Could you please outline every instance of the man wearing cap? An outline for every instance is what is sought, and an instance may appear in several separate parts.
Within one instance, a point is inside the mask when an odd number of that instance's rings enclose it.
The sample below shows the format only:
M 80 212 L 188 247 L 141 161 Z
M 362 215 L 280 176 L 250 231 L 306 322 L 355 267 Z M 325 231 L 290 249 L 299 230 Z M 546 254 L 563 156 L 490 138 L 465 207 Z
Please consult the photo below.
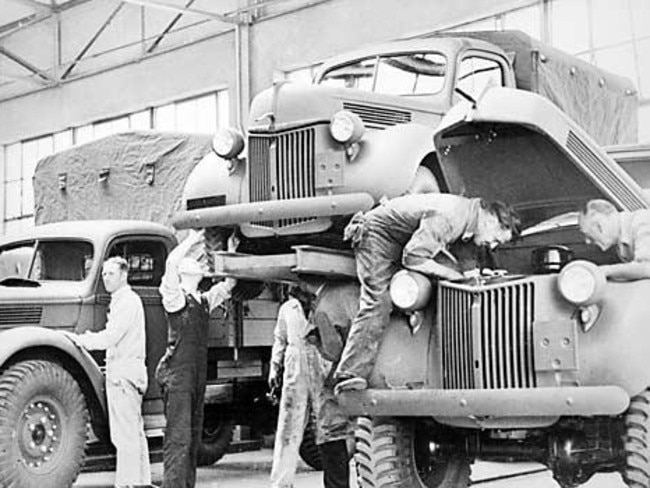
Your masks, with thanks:
M 208 322 L 211 311 L 228 299 L 236 281 L 230 277 L 212 286 L 208 292 L 201 293 L 198 288 L 206 270 L 198 261 L 187 256 L 191 249 L 204 238 L 201 232 L 191 230 L 187 238 L 178 245 L 168 256 L 165 273 L 159 289 L 168 320 L 168 346 L 156 369 L 156 377 L 162 389 L 167 423 L 165 433 L 163 451 L 163 488 L 190 488 L 195 486 L 197 453 L 201 437 L 207 368 Z M 235 251 L 237 244 L 234 236 L 228 240 L 228 251 Z

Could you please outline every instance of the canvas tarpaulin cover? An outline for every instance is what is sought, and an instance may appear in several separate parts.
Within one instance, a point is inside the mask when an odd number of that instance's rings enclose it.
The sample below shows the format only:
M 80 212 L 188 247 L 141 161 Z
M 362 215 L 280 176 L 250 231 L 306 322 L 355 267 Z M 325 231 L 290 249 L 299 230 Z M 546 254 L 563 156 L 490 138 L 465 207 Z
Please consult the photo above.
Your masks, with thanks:
M 194 167 L 210 150 L 211 136 L 205 135 L 147 132 L 143 131 L 117 134 L 63 151 L 43 159 L 37 164 L 34 179 L 35 221 L 36 225 L 68 220 L 107 219 L 133 219 L 153 221 L 169 225 L 173 214 L 181 208 L 183 189 L 187 178 Z M 100 181 L 100 174 L 108 169 L 105 181 Z

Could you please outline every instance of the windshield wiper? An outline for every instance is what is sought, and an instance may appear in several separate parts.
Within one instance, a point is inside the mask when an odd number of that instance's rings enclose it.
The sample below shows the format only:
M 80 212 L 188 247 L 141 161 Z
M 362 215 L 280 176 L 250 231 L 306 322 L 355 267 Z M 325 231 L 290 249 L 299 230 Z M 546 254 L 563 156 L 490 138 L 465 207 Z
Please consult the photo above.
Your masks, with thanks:
M 34 288 L 42 286 L 39 282 L 33 280 L 17 277 L 8 277 L 0 280 L 0 286 L 13 287 L 25 287 Z

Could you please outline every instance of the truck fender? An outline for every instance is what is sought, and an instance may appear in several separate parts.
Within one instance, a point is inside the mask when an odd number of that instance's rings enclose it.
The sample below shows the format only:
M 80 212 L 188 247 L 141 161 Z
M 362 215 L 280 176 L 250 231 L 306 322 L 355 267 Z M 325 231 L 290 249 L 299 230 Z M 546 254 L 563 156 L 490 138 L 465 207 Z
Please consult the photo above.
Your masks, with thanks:
M 214 198 L 220 205 L 240 203 L 245 195 L 241 194 L 245 187 L 244 181 L 246 162 L 239 160 L 233 163 L 233 170 L 228 169 L 229 162 L 210 152 L 196 165 L 186 180 L 182 198 L 184 203 L 190 200 Z
M 417 169 L 428 154 L 434 151 L 432 128 L 417 123 L 411 123 L 393 126 L 384 130 L 379 130 L 366 133 L 360 143 L 359 153 L 346 169 L 345 183 L 348 190 L 352 192 L 361 191 L 371 191 L 376 201 L 383 196 L 390 198 L 403 194 L 411 185 Z
M 105 378 L 98 365 L 86 350 L 76 345 L 61 331 L 32 326 L 23 326 L 0 332 L 0 365 L 3 366 L 15 355 L 31 349 L 46 349 L 54 350 L 68 358 L 80 367 L 92 389 L 98 403 L 104 413 L 106 413 L 105 386 Z M 77 374 L 75 379 L 79 379 Z

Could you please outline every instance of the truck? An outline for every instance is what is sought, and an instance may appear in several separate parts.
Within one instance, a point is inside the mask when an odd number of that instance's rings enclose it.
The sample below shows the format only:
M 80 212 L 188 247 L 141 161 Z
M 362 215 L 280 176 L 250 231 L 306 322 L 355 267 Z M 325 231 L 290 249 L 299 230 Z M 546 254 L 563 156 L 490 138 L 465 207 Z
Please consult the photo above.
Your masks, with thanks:
M 310 86 L 281 81 L 253 97 L 245 134 L 238 128 L 224 128 L 216 134 L 213 145 L 215 152 L 202 160 L 188 177 L 181 207 L 171 222 L 179 229 L 194 227 L 214 229 L 237 225 L 245 237 L 243 248 L 285 251 L 295 244 L 340 246 L 341 230 L 352 213 L 372 207 L 383 198 L 390 198 L 411 191 L 448 191 L 439 172 L 439 156 L 432 143 L 433 132 L 451 106 L 464 98 L 475 104 L 488 87 L 503 86 L 539 93 L 565 112 L 602 145 L 633 143 L 636 139 L 638 97 L 633 83 L 543 44 L 518 31 L 457 33 L 397 41 L 363 48 L 325 61 Z
M 149 384 L 143 403 L 145 431 L 154 452 L 159 449 L 165 425 L 161 392 L 152 374 L 167 345 L 167 324 L 158 289 L 168 253 L 177 243 L 177 234 L 168 222 L 178 204 L 186 176 L 210 149 L 211 136 L 146 131 L 114 135 L 49 156 L 38 163 L 34 176 L 36 228 L 0 239 L 0 429 L 4 450 L 0 460 L 0 486 L 55 487 L 70 486 L 89 456 L 111 457 L 112 451 L 107 419 L 103 352 L 88 353 L 74 345 L 64 334 L 103 330 L 110 296 L 104 289 L 100 269 L 104 259 L 118 254 L 129 262 L 129 283 L 142 299 L 145 309 Z M 208 373 L 203 438 L 198 457 L 199 466 L 217 462 L 230 448 L 234 432 L 240 431 L 239 448 L 259 446 L 264 435 L 273 433 L 278 410 L 266 399 L 270 352 L 278 304 L 279 286 L 241 280 L 233 291 L 233 300 L 216 310 L 210 320 Z M 307 463 L 318 468 L 320 459 L 309 428 L 300 452 Z
M 585 131 L 547 99 L 530 92 L 503 87 L 489 88 L 477 102 L 462 101 L 449 111 L 433 134 L 442 186 L 451 193 L 509 202 L 521 215 L 523 227 L 522 238 L 484 255 L 478 266 L 502 269 L 506 272 L 483 274 L 457 282 L 437 281 L 403 269 L 391 282 L 393 310 L 367 390 L 341 393 L 338 401 L 349 414 L 358 417 L 356 443 L 357 483 L 362 487 L 468 487 L 474 460 L 533 461 L 546 465 L 561 488 L 582 486 L 597 472 L 619 472 L 629 488 L 650 487 L 650 439 L 650 364 L 647 353 L 650 280 L 608 282 L 597 265 L 615 262 L 617 257 L 587 244 L 578 227 L 578 210 L 588 199 L 607 198 L 620 210 L 631 211 L 650 208 L 650 203 L 640 185 Z M 287 252 L 271 256 L 217 254 L 218 272 L 231 276 L 300 281 L 311 275 L 354 279 L 354 260 L 343 250 L 316 249 L 312 260 L 299 258 L 300 245 Z

